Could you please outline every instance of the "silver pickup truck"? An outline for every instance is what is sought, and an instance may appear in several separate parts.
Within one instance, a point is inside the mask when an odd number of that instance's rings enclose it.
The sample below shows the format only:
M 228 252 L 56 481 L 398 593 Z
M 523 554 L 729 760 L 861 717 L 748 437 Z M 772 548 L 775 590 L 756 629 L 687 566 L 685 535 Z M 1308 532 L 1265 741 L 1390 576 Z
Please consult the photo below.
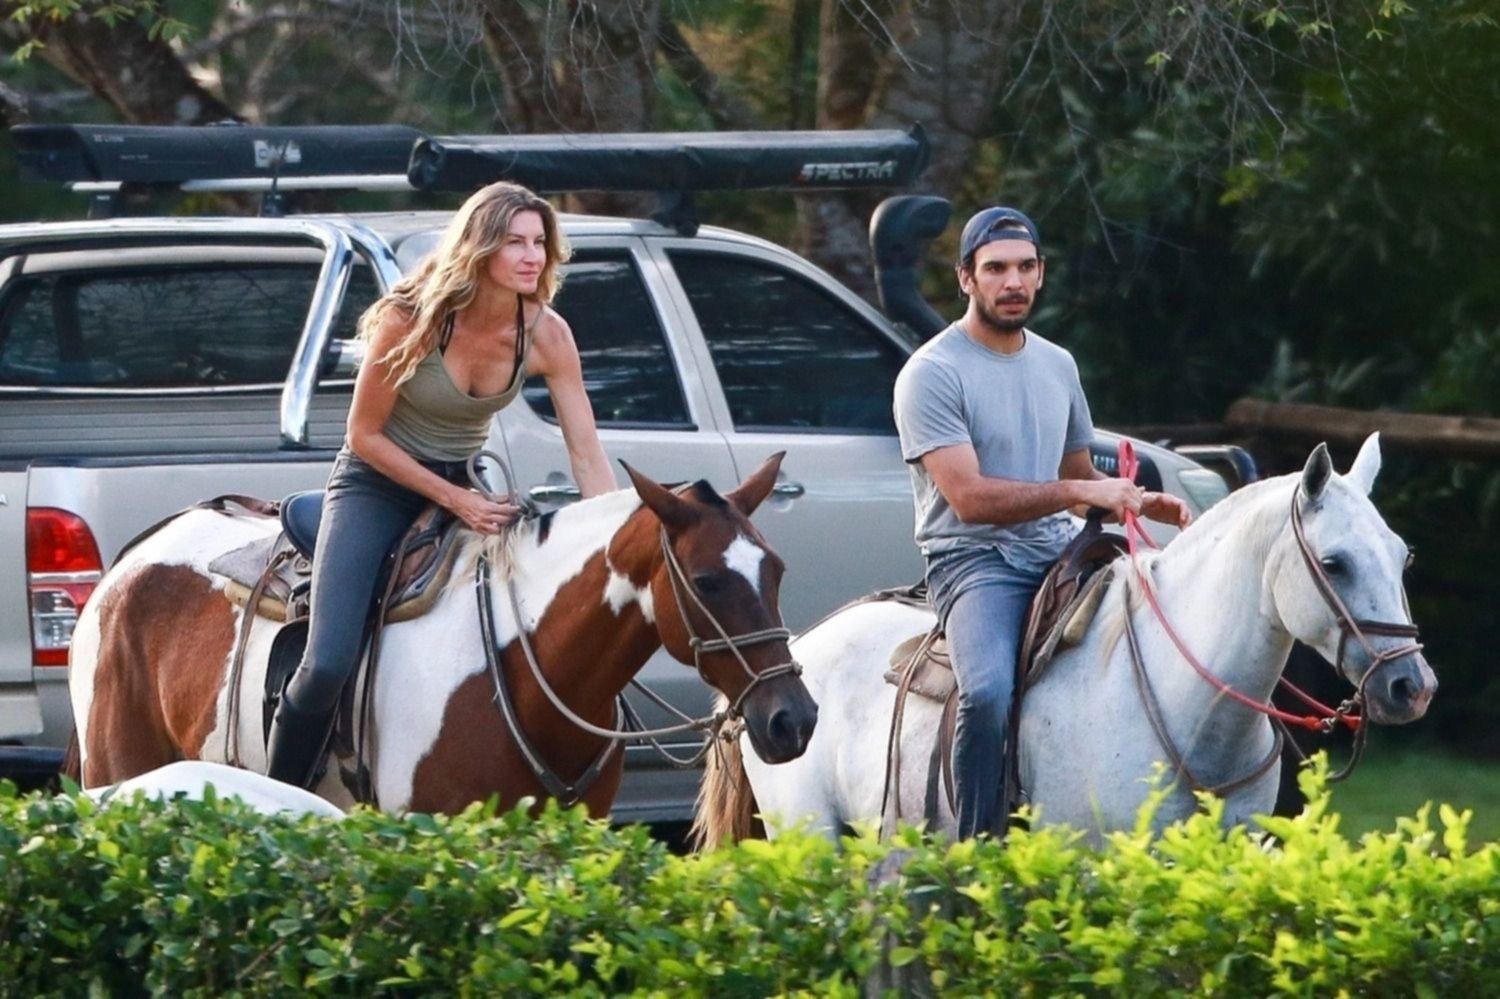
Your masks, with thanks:
M 322 485 L 342 435 L 359 350 L 352 338 L 360 312 L 435 246 L 449 215 L 442 211 L 261 218 L 127 218 L 0 226 L 0 743 L 0 764 L 52 766 L 71 729 L 66 663 L 72 624 L 102 571 L 132 536 L 160 518 L 206 496 L 236 492 L 272 497 Z M 663 481 L 698 478 L 733 484 L 771 452 L 786 450 L 781 480 L 755 520 L 790 566 L 781 594 L 786 622 L 795 630 L 869 590 L 914 582 L 922 570 L 912 539 L 912 501 L 891 418 L 892 381 L 919 339 L 802 258 L 765 240 L 720 228 L 567 214 L 562 222 L 574 250 L 556 306 L 573 327 L 605 450 Z M 546 507 L 577 496 L 547 391 L 537 380 L 495 421 L 487 447 L 507 457 L 522 491 Z M 678 820 L 689 814 L 698 774 L 671 768 L 646 747 L 632 747 L 616 813 L 625 819 Z M 1149 474 L 1200 512 L 1228 492 L 1222 476 L 1171 450 L 1139 444 Z M 710 696 L 691 671 L 658 653 L 641 678 L 685 711 L 702 714 Z M 648 724 L 668 721 L 644 700 L 638 705 Z M 1107 460 L 1116 439 L 1102 431 L 1096 452 Z

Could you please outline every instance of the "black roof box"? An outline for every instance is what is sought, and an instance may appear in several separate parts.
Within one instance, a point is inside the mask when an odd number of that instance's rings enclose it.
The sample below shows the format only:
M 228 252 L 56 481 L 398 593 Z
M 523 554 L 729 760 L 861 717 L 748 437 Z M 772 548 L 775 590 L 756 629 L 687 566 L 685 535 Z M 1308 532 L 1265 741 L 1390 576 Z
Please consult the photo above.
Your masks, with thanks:
M 926 167 L 929 149 L 925 135 L 918 125 L 909 132 L 895 130 L 583 134 L 431 137 L 420 140 L 412 152 L 408 178 L 414 187 L 427 190 L 466 192 L 499 179 L 511 180 L 544 192 L 581 191 L 824 190 L 846 188 L 896 188 L 910 183 Z
M 116 182 L 153 185 L 177 185 L 196 180 L 406 174 L 413 146 L 424 135 L 419 130 L 403 125 L 262 127 L 234 124 L 194 127 L 51 125 L 17 125 L 11 129 L 20 168 L 35 179 L 56 182 Z

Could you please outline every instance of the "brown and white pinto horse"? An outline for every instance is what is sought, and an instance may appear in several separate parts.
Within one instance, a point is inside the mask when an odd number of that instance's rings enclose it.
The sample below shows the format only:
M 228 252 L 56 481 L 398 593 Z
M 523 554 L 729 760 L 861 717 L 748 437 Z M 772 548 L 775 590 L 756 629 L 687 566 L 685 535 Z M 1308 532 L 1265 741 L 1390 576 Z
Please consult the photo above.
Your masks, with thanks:
M 781 456 L 777 454 L 723 498 L 703 481 L 672 491 L 628 468 L 635 487 L 600 496 L 514 527 L 489 586 L 500 667 L 525 735 L 555 774 L 571 782 L 601 755 L 607 740 L 579 729 L 550 703 L 525 662 L 505 576 L 510 575 L 525 632 L 548 681 L 572 711 L 597 727 L 613 724 L 615 698 L 660 645 L 684 663 L 694 663 L 693 636 L 718 636 L 707 609 L 730 636 L 762 634 L 780 627 L 778 592 L 783 565 L 748 519 L 773 486 Z M 270 645 L 278 624 L 258 619 L 250 628 L 235 731 L 229 731 L 229 663 L 244 610 L 225 597 L 225 580 L 206 568 L 216 556 L 277 530 L 275 521 L 194 510 L 179 516 L 124 556 L 107 574 L 81 616 L 73 641 L 71 688 L 84 787 L 119 782 L 178 759 L 232 760 L 265 770 L 260 706 Z M 453 812 L 495 794 L 506 809 L 525 796 L 547 797 L 502 721 L 481 635 L 475 564 L 483 541 L 475 535 L 446 589 L 426 615 L 385 628 L 374 687 L 368 763 L 377 800 L 387 810 Z M 703 651 L 700 668 L 705 679 L 732 701 L 740 700 L 750 741 L 767 761 L 791 760 L 804 750 L 816 722 L 817 707 L 793 670 L 785 638 L 762 639 L 737 650 Z M 619 787 L 623 755 L 617 752 L 581 799 L 593 816 L 607 814 Z M 314 790 L 337 805 L 353 803 L 335 765 Z M 675 592 L 663 539 L 682 569 L 685 601 Z M 780 674 L 758 684 L 751 677 L 767 670 Z

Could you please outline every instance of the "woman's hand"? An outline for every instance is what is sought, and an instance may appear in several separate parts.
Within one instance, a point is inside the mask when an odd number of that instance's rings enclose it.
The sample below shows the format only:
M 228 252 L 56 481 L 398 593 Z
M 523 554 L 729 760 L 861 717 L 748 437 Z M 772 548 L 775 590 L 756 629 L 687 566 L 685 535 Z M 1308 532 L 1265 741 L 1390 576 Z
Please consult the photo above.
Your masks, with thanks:
M 493 535 L 519 518 L 521 512 L 518 507 L 508 502 L 495 502 L 472 490 L 456 487 L 444 506 L 462 520 L 473 530 L 483 535 Z

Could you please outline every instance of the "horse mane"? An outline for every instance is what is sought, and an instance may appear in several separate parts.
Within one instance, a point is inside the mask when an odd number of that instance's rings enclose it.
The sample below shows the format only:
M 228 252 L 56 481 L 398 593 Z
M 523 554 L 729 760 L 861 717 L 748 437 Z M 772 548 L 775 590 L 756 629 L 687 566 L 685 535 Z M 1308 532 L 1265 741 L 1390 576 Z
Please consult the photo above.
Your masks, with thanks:
M 1230 535 L 1254 538 L 1254 547 L 1246 554 L 1257 559 L 1263 557 L 1288 515 L 1286 485 L 1294 487 L 1299 472 L 1258 481 L 1235 491 L 1212 507 L 1159 551 L 1143 551 L 1137 555 L 1142 573 L 1151 579 L 1158 562 L 1192 553 L 1205 542 L 1212 544 Z M 1110 565 L 1115 575 L 1095 617 L 1102 644 L 1101 663 L 1110 661 L 1124 636 L 1126 595 L 1137 608 L 1145 603 L 1140 581 L 1130 563 L 1130 555 L 1124 554 Z
M 506 580 L 521 568 L 528 553 L 536 551 L 545 543 L 566 543 L 570 534 L 578 528 L 606 518 L 618 518 L 621 525 L 643 504 L 633 488 L 626 487 L 573 503 L 556 511 L 520 520 L 499 534 L 486 536 L 471 532 L 463 541 L 453 575 L 454 579 L 472 580 L 480 554 L 486 556 L 495 579 Z

